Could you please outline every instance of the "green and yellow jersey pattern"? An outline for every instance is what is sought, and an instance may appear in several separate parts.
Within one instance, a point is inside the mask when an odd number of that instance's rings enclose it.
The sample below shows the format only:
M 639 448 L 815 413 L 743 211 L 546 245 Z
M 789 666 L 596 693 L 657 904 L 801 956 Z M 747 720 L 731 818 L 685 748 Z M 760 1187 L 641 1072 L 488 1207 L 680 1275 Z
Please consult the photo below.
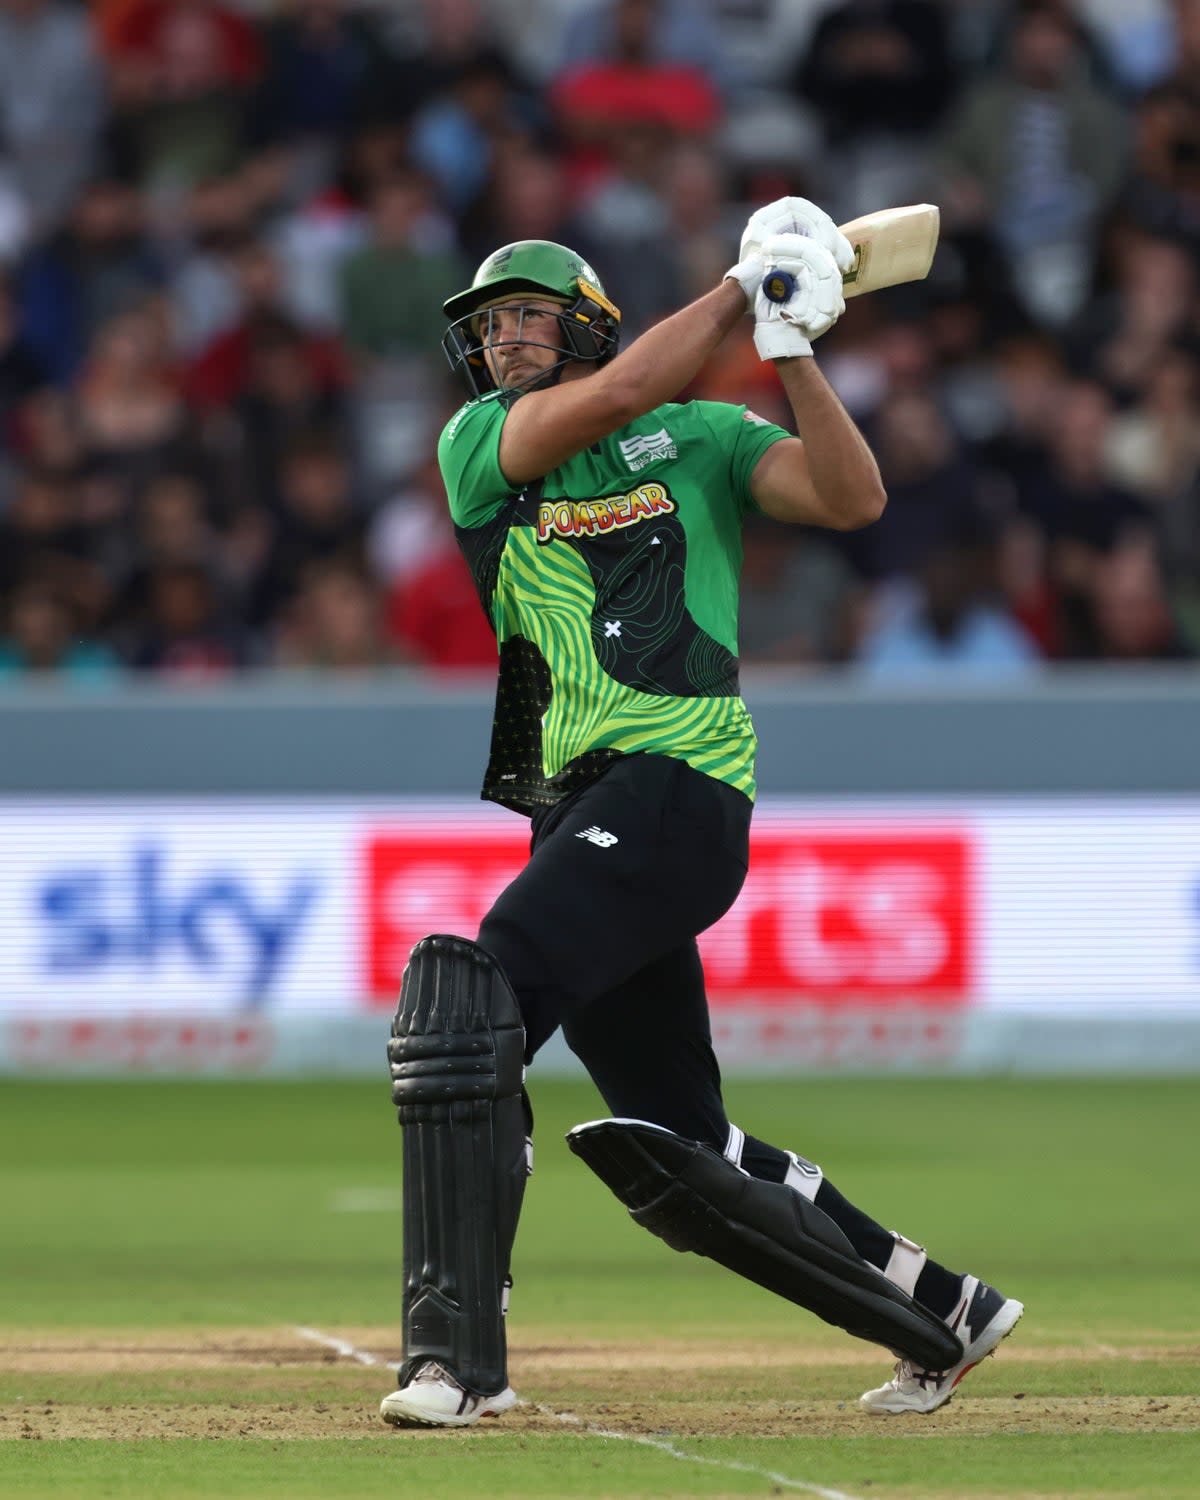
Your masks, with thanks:
M 664 405 L 628 425 L 517 493 L 507 483 L 497 462 L 501 427 L 515 394 L 493 391 L 459 409 L 441 434 L 439 457 L 457 537 L 499 641 L 500 673 L 490 759 L 482 795 L 525 813 L 555 801 L 618 755 L 647 752 L 672 756 L 753 796 L 756 736 L 738 687 L 736 633 L 742 519 L 751 507 L 750 475 L 765 449 L 789 434 L 741 407 L 709 402 Z

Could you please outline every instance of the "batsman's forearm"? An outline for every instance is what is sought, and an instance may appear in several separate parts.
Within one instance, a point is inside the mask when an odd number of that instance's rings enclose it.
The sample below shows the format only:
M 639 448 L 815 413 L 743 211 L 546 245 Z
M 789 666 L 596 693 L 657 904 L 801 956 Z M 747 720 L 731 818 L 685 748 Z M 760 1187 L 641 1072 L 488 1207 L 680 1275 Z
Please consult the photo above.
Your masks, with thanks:
M 774 360 L 796 422 L 798 435 L 803 440 L 812 483 L 824 507 L 828 509 L 832 522 L 850 528 L 865 525 L 879 518 L 887 500 L 877 462 L 867 442 L 811 356 Z
M 675 397 L 696 377 L 715 350 L 746 313 L 746 297 L 739 283 L 727 279 L 718 287 L 646 331 L 603 372 L 601 377 L 621 393 L 622 402 L 628 405 L 630 417 L 640 415 Z

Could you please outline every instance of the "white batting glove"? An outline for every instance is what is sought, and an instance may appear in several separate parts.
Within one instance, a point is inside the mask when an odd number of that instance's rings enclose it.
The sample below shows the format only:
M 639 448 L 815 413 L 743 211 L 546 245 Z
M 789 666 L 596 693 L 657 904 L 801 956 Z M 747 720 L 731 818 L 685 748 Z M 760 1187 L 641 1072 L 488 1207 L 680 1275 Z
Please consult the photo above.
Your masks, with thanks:
M 740 284 L 746 299 L 747 311 L 752 310 L 763 276 L 763 265 L 760 255 L 753 254 L 743 258 L 725 273 L 724 280 L 732 279 Z
M 851 244 L 824 210 L 805 198 L 790 196 L 780 199 L 756 211 L 748 221 L 739 250 L 739 260 L 744 261 L 755 256 L 763 257 L 763 245 L 771 236 L 784 234 L 801 234 L 813 239 L 831 254 L 841 271 L 847 272 L 853 264 L 854 254 Z
M 794 290 L 786 302 L 772 302 L 760 286 L 755 298 L 755 345 L 762 360 L 812 356 L 812 341 L 831 328 L 844 309 L 841 268 L 834 256 L 814 239 L 797 233 L 771 235 L 761 245 L 765 277 L 776 270 L 788 273 L 796 281 Z

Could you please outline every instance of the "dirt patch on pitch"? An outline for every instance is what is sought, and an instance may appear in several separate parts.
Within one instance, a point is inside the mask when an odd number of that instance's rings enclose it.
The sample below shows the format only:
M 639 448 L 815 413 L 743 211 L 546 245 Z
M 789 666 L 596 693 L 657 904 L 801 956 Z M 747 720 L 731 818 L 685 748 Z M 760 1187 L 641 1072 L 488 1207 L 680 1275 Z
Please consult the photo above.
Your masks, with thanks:
M 883 1377 L 888 1359 L 869 1346 L 844 1343 L 827 1348 L 660 1341 L 636 1348 L 614 1343 L 533 1343 L 513 1349 L 511 1377 L 528 1402 L 502 1419 L 471 1430 L 471 1438 L 501 1432 L 593 1431 L 668 1439 L 867 1435 L 917 1439 L 958 1434 L 1117 1432 L 1200 1430 L 1200 1397 L 966 1395 L 929 1417 L 871 1418 L 856 1405 L 864 1367 Z M 0 1408 L 0 1439 L 244 1438 L 249 1439 L 378 1438 L 390 1435 L 376 1414 L 379 1397 L 390 1387 L 387 1364 L 369 1365 L 346 1356 L 353 1349 L 383 1360 L 394 1333 L 377 1329 L 338 1330 L 342 1354 L 286 1329 L 114 1334 L 23 1335 L 0 1346 L 3 1366 L 13 1391 L 23 1393 Z M 1145 1344 L 1120 1350 L 1085 1346 L 1013 1347 L 1012 1365 L 1123 1361 L 1200 1361 L 1200 1347 Z M 462 1440 L 464 1434 L 417 1430 L 392 1436 L 422 1440 Z M 39 1386 L 56 1397 L 36 1399 Z
M 731 1409 L 728 1401 L 610 1403 L 568 1410 L 527 1405 L 465 1433 L 424 1429 L 392 1430 L 376 1416 L 375 1401 L 365 1397 L 361 1402 L 199 1405 L 9 1405 L 0 1411 L 0 1440 L 243 1439 L 297 1440 L 393 1437 L 401 1441 L 485 1440 L 503 1432 L 563 1432 L 639 1436 L 676 1441 L 704 1438 L 883 1436 L 916 1440 L 957 1435 L 1200 1430 L 1200 1401 L 1193 1397 L 1036 1399 L 980 1398 L 956 1401 L 930 1417 L 871 1418 L 847 1402 L 752 1402 Z
M 299 1367 L 315 1370 L 352 1363 L 344 1354 L 285 1329 L 229 1329 L 115 1334 L 111 1331 L 10 1334 L 0 1341 L 0 1362 L 6 1372 L 98 1374 L 126 1372 Z M 587 1341 L 571 1344 L 514 1342 L 509 1353 L 514 1383 L 588 1372 L 654 1374 L 683 1371 L 704 1372 L 839 1368 L 881 1368 L 889 1357 L 870 1345 L 846 1340 L 827 1346 L 816 1344 L 743 1345 L 724 1341 L 659 1340 L 638 1345 Z M 1012 1356 L 1025 1363 L 1046 1364 L 1106 1361 L 1200 1363 L 1200 1345 L 1046 1345 L 1030 1348 L 1023 1342 L 1012 1347 Z M 337 1329 L 347 1346 L 373 1355 L 380 1371 L 397 1359 L 396 1328 Z

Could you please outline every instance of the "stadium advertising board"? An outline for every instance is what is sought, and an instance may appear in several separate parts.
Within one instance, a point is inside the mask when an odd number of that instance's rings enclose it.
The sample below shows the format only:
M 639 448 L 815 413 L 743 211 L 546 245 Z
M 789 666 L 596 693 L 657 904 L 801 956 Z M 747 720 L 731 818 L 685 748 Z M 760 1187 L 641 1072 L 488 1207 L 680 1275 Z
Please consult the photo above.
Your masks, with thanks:
M 32 1065 L 55 1049 L 144 1061 L 217 1058 L 252 1071 L 272 1051 L 275 1029 L 297 1018 L 385 1015 L 394 1002 L 408 949 L 427 931 L 474 932 L 488 905 L 525 862 L 528 825 L 499 809 L 468 803 L 200 801 L 10 801 L 2 807 L 7 835 L 0 871 L 0 1014 Z M 701 939 L 718 1039 L 787 1055 L 902 1054 L 935 1059 L 960 1047 L 965 1016 L 1036 1011 L 1130 1015 L 1200 1013 L 1200 802 L 968 802 L 950 804 L 766 802 L 756 815 L 750 876 L 735 908 Z

